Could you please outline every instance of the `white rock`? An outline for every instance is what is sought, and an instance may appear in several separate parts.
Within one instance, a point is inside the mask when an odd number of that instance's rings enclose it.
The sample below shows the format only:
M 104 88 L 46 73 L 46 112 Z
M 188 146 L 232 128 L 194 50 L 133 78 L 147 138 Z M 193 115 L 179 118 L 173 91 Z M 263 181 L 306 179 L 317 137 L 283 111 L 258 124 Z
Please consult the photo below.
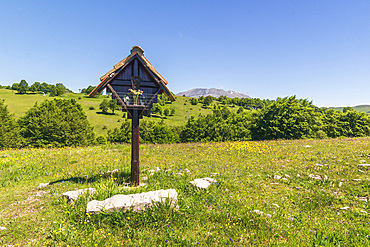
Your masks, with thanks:
M 357 182 L 361 181 L 361 179 L 352 179 L 352 180 Z
M 0 225 L 0 230 L 6 230 L 8 228 L 4 227 L 1 227 Z
M 326 175 L 324 175 L 324 179 L 327 180 L 328 180 L 328 176 Z
M 282 178 L 282 177 L 278 175 L 274 175 L 274 179 L 278 180 Z
M 321 166 L 319 167 L 326 166 L 327 166 L 327 164 L 315 164 L 315 166 Z
M 290 178 L 290 176 L 286 174 L 285 175 L 286 178 Z
M 160 168 L 158 167 L 154 168 L 156 169 L 147 170 L 151 173 L 149 174 L 152 175 L 156 172 L 160 171 Z
M 357 198 L 361 201 L 363 201 L 367 202 L 368 200 L 368 198 L 366 197 L 359 197 Z
M 277 207 L 278 209 L 279 207 L 279 205 L 277 204 L 272 204 L 272 205 Z
M 297 177 L 301 177 L 301 175 L 299 174 L 297 174 Z
M 62 195 L 62 196 L 67 198 L 69 202 L 74 202 L 79 196 L 84 194 L 88 192 L 91 194 L 95 193 L 96 191 L 96 189 L 94 188 L 87 188 L 85 189 L 81 189 L 73 191 L 64 192 Z
M 261 211 L 256 209 L 257 210 L 250 211 L 255 213 L 261 215 L 265 214 Z
M 310 174 L 308 177 L 318 180 L 321 180 L 322 179 L 320 175 L 318 175 Z
M 359 164 L 359 166 L 364 167 L 370 167 L 370 164 Z
M 308 147 L 306 148 L 312 147 L 310 145 L 306 145 L 303 147 Z
M 346 210 L 350 208 L 351 207 L 346 206 L 339 209 L 344 210 Z
M 338 186 L 341 187 L 343 183 L 341 181 Z
M 36 197 L 40 197 L 44 196 L 47 192 L 45 191 L 37 191 L 35 194 Z
M 363 173 L 365 172 L 359 169 L 358 171 L 362 173 Z
M 290 217 L 289 216 L 288 220 L 293 221 L 294 221 L 294 219 Z
M 119 170 L 117 169 L 115 169 L 111 171 L 108 170 L 106 173 L 107 174 L 119 173 Z
M 38 186 L 39 189 L 43 188 L 49 185 L 49 183 L 40 183 Z
M 269 183 L 272 185 L 278 185 L 280 183 Z
M 189 174 L 191 173 L 189 169 L 184 169 L 185 172 Z
M 86 209 L 86 213 L 97 213 L 101 211 L 106 211 L 125 210 L 130 210 L 137 211 L 142 210 L 153 205 L 153 202 L 160 202 L 165 203 L 168 199 L 172 208 L 177 205 L 177 193 L 175 189 L 168 189 L 166 190 L 160 190 L 147 192 L 136 194 L 123 195 L 119 194 L 105 200 L 101 201 L 94 200 L 89 202 Z
M 194 181 L 190 181 L 191 184 L 199 188 L 206 189 L 212 184 L 210 183 L 216 182 L 216 180 L 215 179 L 206 177 L 207 178 L 204 178 L 194 179 Z
M 358 162 L 364 163 L 367 161 L 365 160 L 361 160 Z
M 263 216 L 263 215 L 269 218 L 271 218 L 271 214 L 268 214 L 263 212 L 259 210 L 254 210 L 252 211 L 251 212 L 251 213 L 255 213 L 259 215 Z
M 365 211 L 362 210 L 360 211 L 359 212 L 367 214 L 369 214 Z
M 182 176 L 184 174 L 180 173 L 175 173 L 175 175 Z
M 287 181 L 289 180 L 286 178 L 282 178 L 282 180 Z

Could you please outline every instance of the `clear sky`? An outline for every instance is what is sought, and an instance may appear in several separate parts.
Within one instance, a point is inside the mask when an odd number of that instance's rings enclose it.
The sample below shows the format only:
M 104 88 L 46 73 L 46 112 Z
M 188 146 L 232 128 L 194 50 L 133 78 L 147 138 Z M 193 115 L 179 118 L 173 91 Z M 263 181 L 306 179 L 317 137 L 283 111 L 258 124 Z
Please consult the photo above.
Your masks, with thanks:
M 370 1 L 313 0 L 301 1 L 277 0 L 205 1 L 198 0 L 176 1 L 77 1 L 34 1 L 0 0 L 0 85 L 10 85 L 24 78 L 30 85 L 36 81 L 52 84 L 60 82 L 75 92 L 90 85 L 98 85 L 100 77 L 129 54 L 132 46 L 139 45 L 145 50 L 145 55 L 161 75 L 167 79 L 169 89 L 176 93 L 194 88 L 221 88 L 243 92 L 254 98 L 269 99 L 294 95 L 311 100 L 318 106 L 351 106 L 370 103 Z

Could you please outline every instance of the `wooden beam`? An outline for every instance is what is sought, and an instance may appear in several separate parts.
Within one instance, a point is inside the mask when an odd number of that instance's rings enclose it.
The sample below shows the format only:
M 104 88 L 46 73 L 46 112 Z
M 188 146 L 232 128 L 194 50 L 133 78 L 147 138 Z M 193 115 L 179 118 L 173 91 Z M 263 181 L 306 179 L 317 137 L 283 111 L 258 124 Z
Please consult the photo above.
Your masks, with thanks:
M 114 96 L 119 102 L 125 110 L 125 112 L 126 110 L 131 117 L 131 113 L 128 110 L 126 104 L 124 102 L 113 88 L 110 84 L 107 84 L 107 87 L 110 89 Z

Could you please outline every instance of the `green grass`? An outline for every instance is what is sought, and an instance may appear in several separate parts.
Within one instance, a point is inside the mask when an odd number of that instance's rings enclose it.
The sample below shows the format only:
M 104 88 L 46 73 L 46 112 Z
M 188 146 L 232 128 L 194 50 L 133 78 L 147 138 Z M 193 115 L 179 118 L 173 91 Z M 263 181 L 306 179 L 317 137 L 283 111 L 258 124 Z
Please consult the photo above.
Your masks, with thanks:
M 360 105 L 352 107 L 354 110 L 367 113 L 370 113 L 370 105 Z M 340 111 L 342 111 L 344 107 L 331 107 L 334 109 Z
M 105 98 L 109 98 L 111 96 L 101 96 L 97 98 L 90 98 L 84 94 L 70 93 L 57 98 L 74 99 L 81 104 L 85 112 L 90 123 L 94 128 L 96 135 L 106 135 L 108 130 L 116 127 L 120 127 L 123 119 L 123 112 L 119 110 L 115 112 L 115 115 L 111 114 L 102 114 L 99 105 Z M 177 126 L 185 125 L 189 117 L 193 116 L 197 118 L 199 114 L 206 115 L 212 113 L 212 110 L 203 108 L 201 104 L 195 105 L 191 105 L 188 97 L 176 96 L 176 101 L 172 103 L 167 103 L 163 108 L 175 109 L 175 115 L 166 117 L 162 116 L 143 117 L 146 119 L 150 119 L 154 121 L 160 121 L 163 119 L 168 125 Z M 37 94 L 29 94 L 21 95 L 12 90 L 0 89 L 0 99 L 5 99 L 5 104 L 8 106 L 8 110 L 18 118 L 24 115 L 28 109 L 29 109 L 37 102 L 41 102 L 47 99 L 50 100 L 55 97 L 44 96 Z M 229 109 L 237 111 L 236 107 Z M 94 107 L 94 110 L 90 110 L 90 107 Z M 218 104 L 218 102 L 214 102 L 214 104 Z
M 130 145 L 112 145 L 81 148 L 0 150 L 0 226 L 8 228 L 0 232 L 0 246 L 162 246 L 227 246 L 370 246 L 369 215 L 360 211 L 370 212 L 370 204 L 358 199 L 370 196 L 369 170 L 359 167 L 359 163 L 370 163 L 370 138 L 280 141 L 157 145 L 141 145 L 141 177 L 147 176 L 146 186 L 129 190 L 123 186 L 129 180 L 130 166 Z M 163 205 L 140 212 L 120 212 L 85 215 L 87 201 L 94 199 L 102 200 L 119 193 L 127 194 L 173 188 L 178 192 L 179 209 L 171 209 Z M 81 197 L 73 206 L 60 197 L 62 192 L 89 187 L 97 188 L 98 194 Z M 195 178 L 209 177 L 211 173 L 220 173 L 214 178 L 218 181 L 207 190 L 197 190 L 188 183 Z M 307 177 L 311 174 L 327 176 L 328 180 L 317 180 Z M 117 168 L 122 172 L 113 176 L 100 174 Z M 37 189 L 37 184 L 47 182 L 53 183 L 44 189 Z M 192 173 L 181 176 L 174 174 L 188 168 Z M 150 176 L 148 169 L 158 167 L 162 170 Z M 274 175 L 285 176 L 287 180 L 275 180 Z M 266 215 L 257 215 L 253 210 L 263 211 Z M 347 210 L 339 209 L 348 206 Z

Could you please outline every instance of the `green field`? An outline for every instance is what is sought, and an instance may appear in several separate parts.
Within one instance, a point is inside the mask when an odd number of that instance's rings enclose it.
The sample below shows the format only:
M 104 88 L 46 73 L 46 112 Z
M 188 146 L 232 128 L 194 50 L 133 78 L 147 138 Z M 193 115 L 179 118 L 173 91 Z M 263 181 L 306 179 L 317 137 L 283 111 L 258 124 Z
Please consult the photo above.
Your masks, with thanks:
M 37 102 L 41 102 L 47 99 L 50 100 L 54 98 L 74 99 L 81 104 L 91 125 L 93 124 L 96 135 L 106 135 L 108 130 L 116 127 L 120 127 L 123 115 L 123 112 L 117 110 L 115 115 L 109 114 L 103 114 L 99 108 L 99 104 L 103 101 L 104 98 L 108 98 L 111 96 L 101 96 L 97 98 L 91 98 L 83 94 L 72 93 L 66 94 L 60 97 L 55 97 L 43 96 L 39 94 L 29 94 L 21 95 L 12 90 L 0 89 L 0 99 L 5 99 L 5 103 L 8 107 L 8 110 L 18 118 L 24 115 L 26 111 L 32 107 Z M 175 109 L 175 113 L 174 116 L 167 116 L 169 117 L 160 116 L 144 117 L 144 119 L 150 119 L 156 121 L 161 121 L 162 119 L 169 125 L 179 126 L 186 124 L 188 117 L 192 116 L 197 117 L 201 114 L 206 115 L 212 113 L 212 110 L 203 108 L 202 104 L 194 105 L 190 104 L 189 98 L 180 96 L 176 96 L 176 101 L 172 103 L 167 102 L 163 108 Z M 94 107 L 94 110 L 90 110 L 90 107 Z M 231 108 L 232 110 L 236 110 L 236 108 Z M 217 104 L 218 102 L 213 103 Z
M 370 113 L 370 105 L 360 105 L 352 107 L 354 110 L 367 113 Z M 344 107 L 331 107 L 334 109 L 340 111 L 342 111 Z
M 194 246 L 300 246 L 370 246 L 369 201 L 370 192 L 369 169 L 358 164 L 370 162 L 370 138 L 279 141 L 156 145 L 141 145 L 141 177 L 147 176 L 146 186 L 128 189 L 123 184 L 129 181 L 130 167 L 130 145 L 110 145 L 81 148 L 0 150 L 0 227 L 7 228 L 0 231 L 0 246 Z M 178 209 L 171 209 L 164 205 L 138 212 L 121 212 L 87 215 L 85 211 L 87 202 L 93 199 L 103 200 L 116 194 L 128 194 L 174 188 L 178 193 Z M 64 192 L 88 187 L 97 188 L 98 194 L 82 197 L 74 204 L 67 203 L 60 195 Z M 195 178 L 210 177 L 212 172 L 220 175 L 213 176 L 217 181 L 207 190 L 198 190 L 188 183 Z M 118 168 L 122 173 L 104 176 L 105 171 Z M 53 183 L 46 188 L 37 189 L 39 183 Z M 157 167 L 162 170 L 151 175 L 148 170 Z M 321 180 L 310 178 L 310 174 L 321 176 Z M 176 172 L 182 172 L 184 176 L 178 176 Z M 189 169 L 191 173 L 185 173 L 184 169 Z

